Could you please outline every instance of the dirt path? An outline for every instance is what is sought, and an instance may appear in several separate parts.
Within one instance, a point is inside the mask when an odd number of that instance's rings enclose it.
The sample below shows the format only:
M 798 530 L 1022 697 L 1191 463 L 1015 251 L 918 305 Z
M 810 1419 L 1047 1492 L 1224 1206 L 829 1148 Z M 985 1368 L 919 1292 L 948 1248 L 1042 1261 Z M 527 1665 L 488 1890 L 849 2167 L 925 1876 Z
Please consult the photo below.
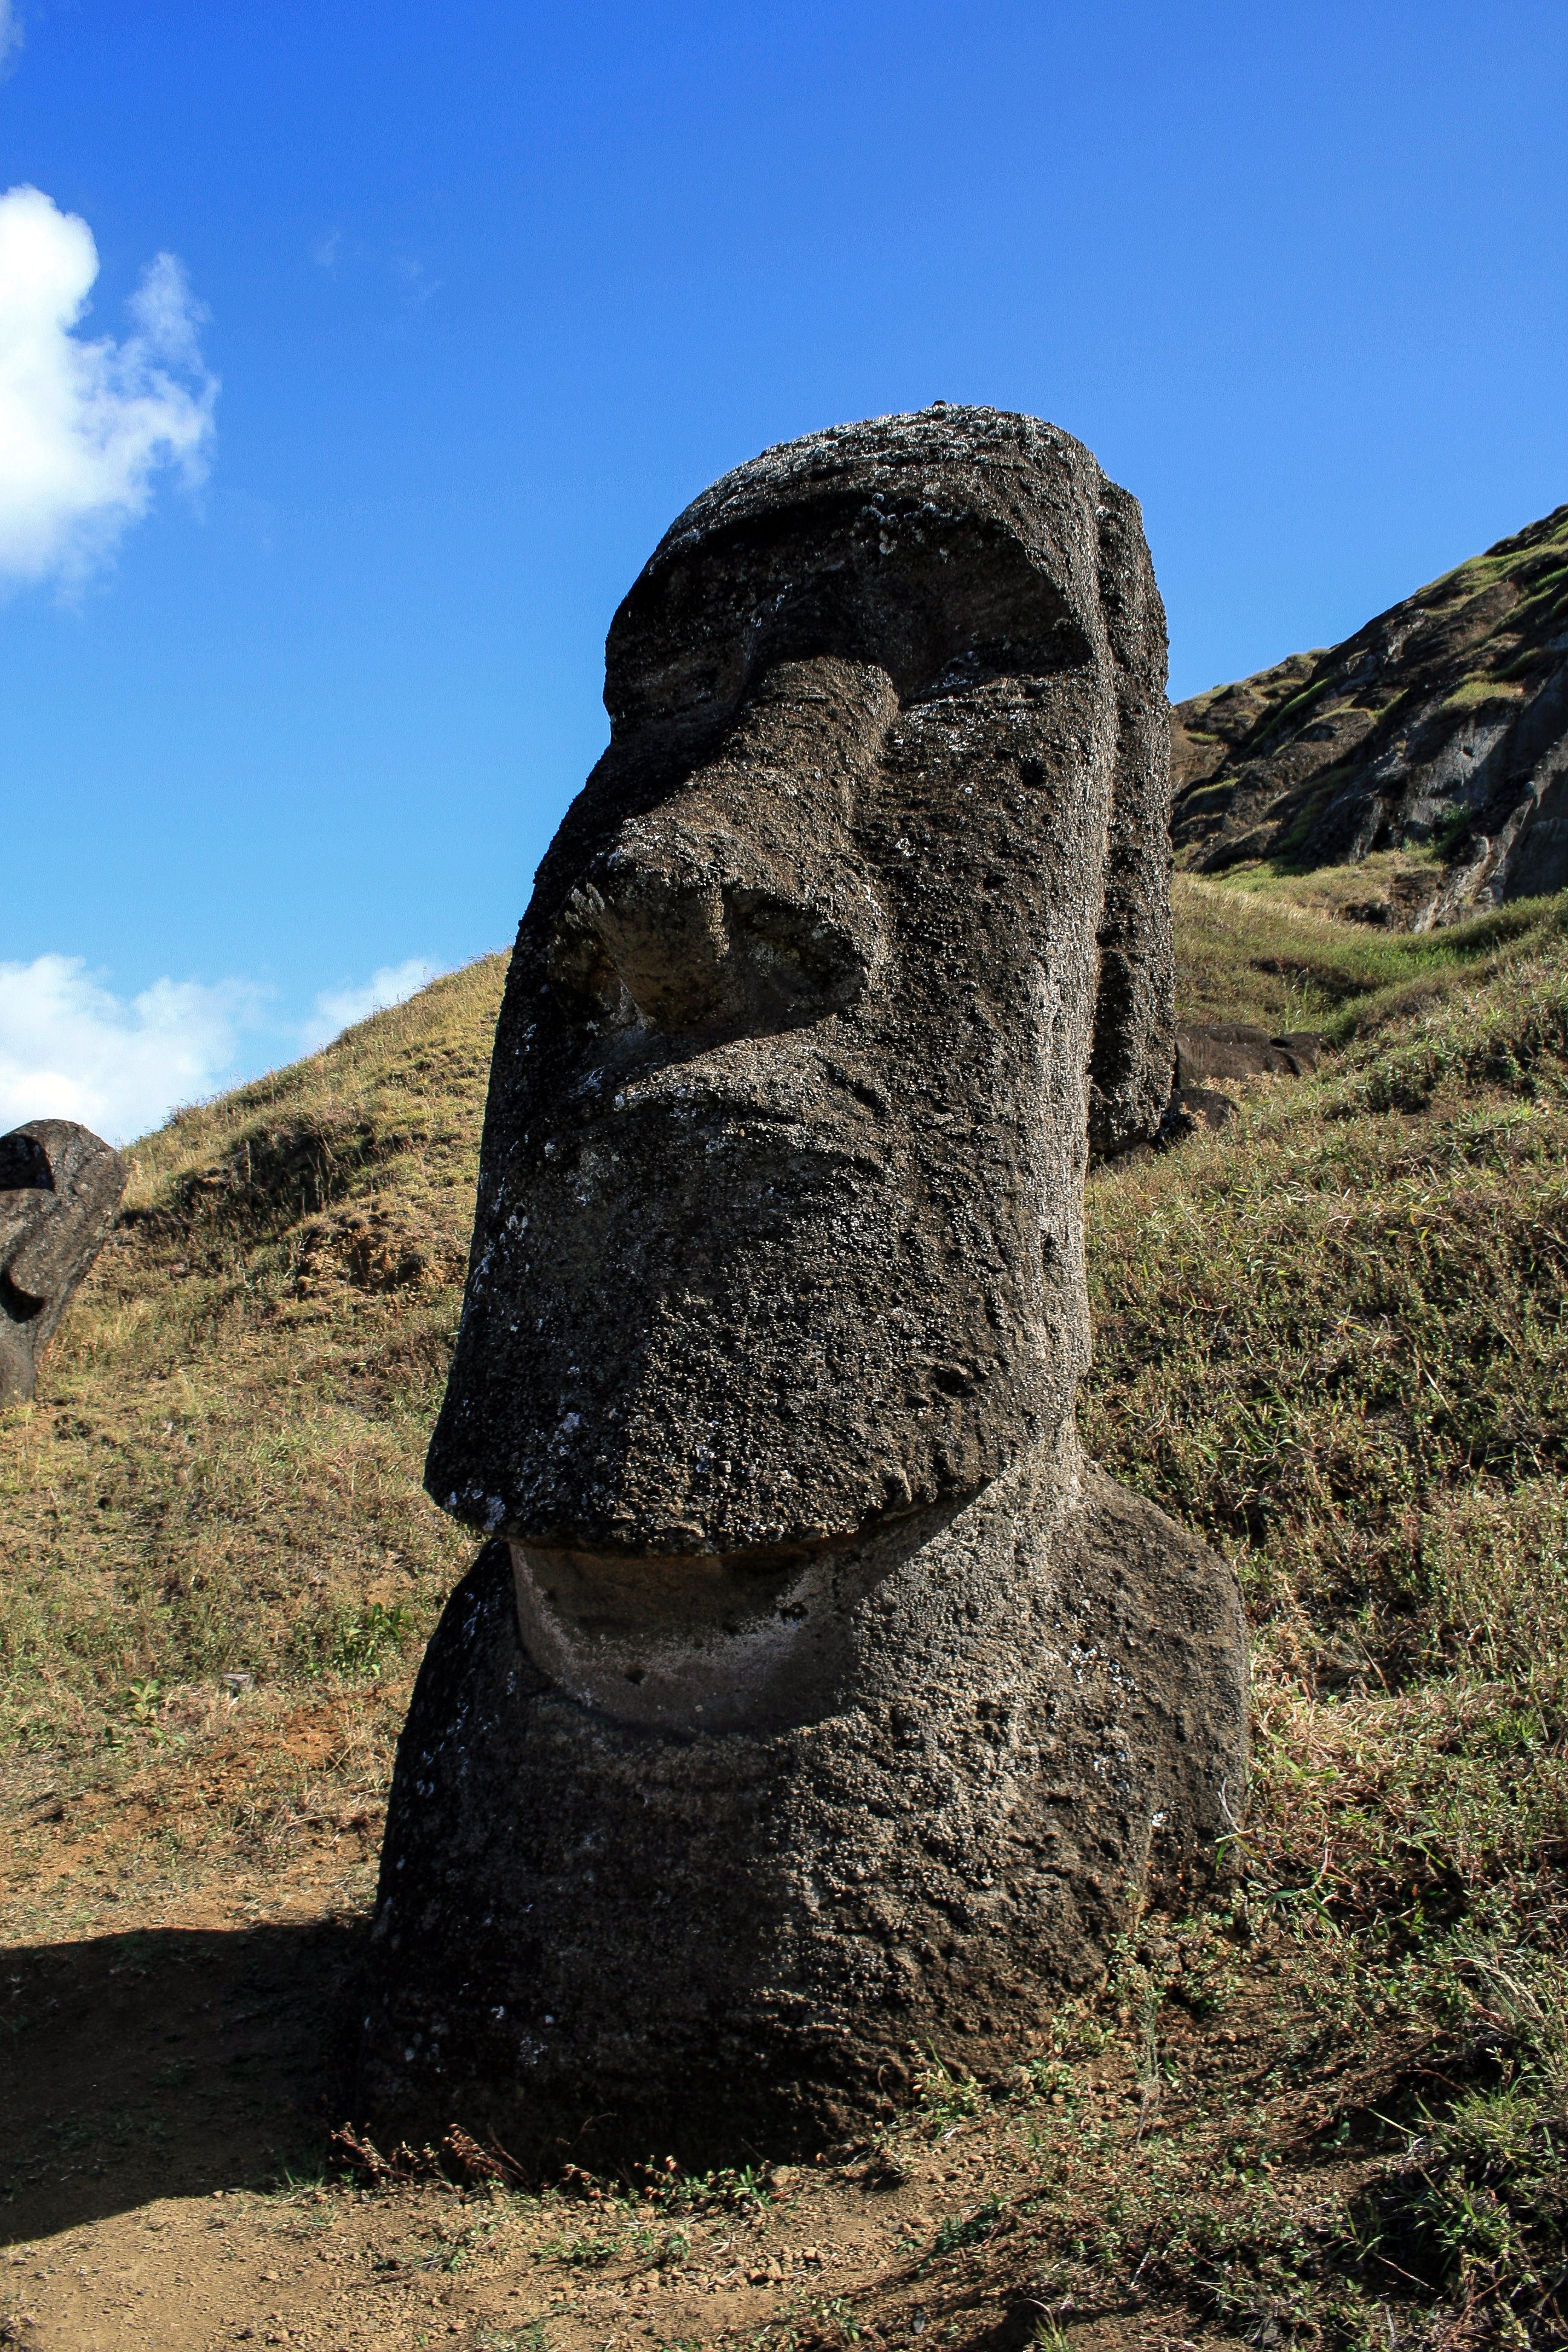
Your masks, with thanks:
M 1087 2010 L 991 2091 L 934 2072 L 906 2123 L 833 2165 L 780 2169 L 690 2182 L 658 2167 L 616 2184 L 564 2183 L 534 2195 L 514 2185 L 421 2179 L 369 2187 L 331 2169 L 330 2136 L 348 2113 L 344 2044 L 380 1843 L 380 1805 L 364 1779 L 327 1772 L 278 1809 L 208 1802 L 223 1774 L 205 1750 L 59 1796 L 54 1786 L 10 1792 L 11 1833 L 0 1867 L 0 2344 L 47 2352 L 210 2352 L 238 2343 L 342 2352 L 456 2344 L 476 2352 L 878 2352 L 884 2347 L 1011 2352 L 1070 2341 L 1075 2352 L 1172 2352 L 1237 2343 L 1220 2317 L 1143 2287 L 1143 2249 L 1212 2228 L 1216 2194 L 1275 2233 L 1284 2284 L 1259 2284 L 1258 2313 L 1286 2307 L 1298 2221 L 1364 2168 L 1367 2152 L 1316 2153 L 1329 2116 L 1371 2111 L 1366 2048 L 1325 2036 L 1310 2018 L 1315 1997 L 1260 1946 L 1244 1953 L 1216 1929 L 1176 1948 L 1152 1926 L 1158 1963 L 1188 1998 Z M 1109 2254 L 1084 2266 L 1080 2246 L 1114 2213 Z M 1373 2069 L 1380 2084 L 1403 2060 L 1391 2044 Z
M 876 2342 L 1022 2346 L 1034 2335 L 1038 2305 L 929 2257 L 943 2229 L 957 2247 L 997 2198 L 1026 2187 L 1038 2156 L 984 2116 L 918 2135 L 892 2165 L 786 2171 L 704 2198 L 529 2196 L 424 2181 L 370 2190 L 324 2174 L 322 2151 L 342 2104 L 343 2021 L 365 1910 L 336 1915 L 322 1897 L 344 1885 L 330 1855 L 317 1880 L 274 1892 L 243 1879 L 96 1931 L 12 1945 L 0 1958 L 1 2007 L 11 2059 L 4 2093 L 0 2342 L 56 2352 L 209 2352 L 232 2344 L 289 2344 L 337 2352 L 458 2344 L 492 2352 L 614 2352 L 615 2347 Z M 1182 2332 L 1142 2314 L 1135 2336 L 1117 2325 L 1074 2331 L 1075 2344 L 1158 2344 Z

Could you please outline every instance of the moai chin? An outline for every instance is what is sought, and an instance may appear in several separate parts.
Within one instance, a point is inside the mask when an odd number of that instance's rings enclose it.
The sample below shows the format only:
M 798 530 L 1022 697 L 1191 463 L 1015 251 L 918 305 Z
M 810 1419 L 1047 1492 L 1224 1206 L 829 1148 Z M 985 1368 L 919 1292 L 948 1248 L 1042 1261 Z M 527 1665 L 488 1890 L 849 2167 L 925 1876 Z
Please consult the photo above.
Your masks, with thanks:
M 1202 1870 L 1245 1771 L 1246 1653 L 1235 1585 L 1212 1553 L 1083 1460 L 1073 1410 L 1089 1345 L 1082 1235 L 1086 1165 L 1157 1126 L 1173 1067 L 1164 621 L 1135 503 L 1064 433 L 1021 415 L 945 406 L 828 431 L 765 453 L 699 497 L 668 531 L 613 620 L 605 666 L 612 741 L 546 854 L 517 942 L 495 1042 L 468 1295 L 426 1479 L 435 1499 L 490 1538 L 432 1640 L 397 1757 L 372 1948 L 360 2089 L 367 2120 L 412 2137 L 460 2122 L 531 2166 L 674 2150 L 693 2165 L 820 2142 L 897 2100 L 928 2050 L 981 2071 L 1016 2058 L 1064 1991 L 1090 1983 L 1153 1886 Z

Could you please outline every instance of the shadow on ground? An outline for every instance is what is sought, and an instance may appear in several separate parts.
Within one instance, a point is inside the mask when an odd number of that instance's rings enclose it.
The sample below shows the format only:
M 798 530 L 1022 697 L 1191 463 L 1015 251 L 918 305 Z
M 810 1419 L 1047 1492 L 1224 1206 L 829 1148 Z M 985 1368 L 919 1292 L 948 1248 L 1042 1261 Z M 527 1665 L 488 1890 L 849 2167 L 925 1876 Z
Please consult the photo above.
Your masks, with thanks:
M 39 2237 L 160 2198 L 268 2185 L 286 2169 L 312 2170 L 321 2164 L 327 2130 L 342 2118 L 350 2001 L 366 1922 L 332 1918 L 230 1930 L 143 1930 L 56 1945 L 12 1948 L 0 1956 L 0 2244 Z

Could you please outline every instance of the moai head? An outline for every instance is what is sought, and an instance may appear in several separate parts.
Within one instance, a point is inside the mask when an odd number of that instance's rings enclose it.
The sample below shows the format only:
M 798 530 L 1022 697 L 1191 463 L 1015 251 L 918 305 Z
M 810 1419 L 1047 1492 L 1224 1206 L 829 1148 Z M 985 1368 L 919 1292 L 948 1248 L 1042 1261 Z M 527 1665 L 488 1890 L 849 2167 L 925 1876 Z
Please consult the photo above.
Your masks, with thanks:
M 121 1155 L 83 1126 L 45 1118 L 0 1135 L 0 1407 L 32 1397 L 38 1363 L 73 1291 L 89 1267 L 110 1230 L 127 1179 Z
M 703 1560 L 788 1559 L 971 1494 L 1069 1422 L 1088 1346 L 1081 1202 L 1088 1158 L 1153 1129 L 1169 1091 L 1172 1044 L 1164 622 L 1136 506 L 1066 434 L 1022 415 L 942 406 L 826 432 L 767 452 L 704 492 L 669 530 L 613 620 L 605 665 L 612 740 L 548 851 L 519 935 L 495 1043 L 464 1321 L 426 1473 L 436 1500 L 479 1528 L 661 1585 Z

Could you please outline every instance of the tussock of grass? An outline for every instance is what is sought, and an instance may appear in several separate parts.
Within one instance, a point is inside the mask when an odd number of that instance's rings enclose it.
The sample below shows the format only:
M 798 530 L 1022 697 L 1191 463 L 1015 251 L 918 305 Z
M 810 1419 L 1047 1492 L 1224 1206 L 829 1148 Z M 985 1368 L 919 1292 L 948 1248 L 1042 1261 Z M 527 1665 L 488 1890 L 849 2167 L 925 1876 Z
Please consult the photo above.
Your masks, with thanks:
M 1561 1675 L 1561 1640 L 1547 1630 L 1564 1604 L 1562 1500 L 1568 1429 L 1568 981 L 1552 949 L 1528 943 L 1488 985 L 1450 973 L 1443 1000 L 1352 1046 L 1313 1082 L 1254 1097 L 1235 1129 L 1163 1159 L 1109 1171 L 1095 1185 L 1091 1270 L 1098 1340 L 1086 1432 L 1108 1464 L 1237 1553 L 1264 1634 L 1305 1657 L 1352 1650 L 1385 1683 L 1436 1670 L 1451 1655 L 1499 1675 Z
M 1391 853 L 1356 866 L 1294 876 L 1263 866 L 1232 868 L 1223 882 L 1179 872 L 1173 878 L 1178 957 L 1178 1011 L 1188 1021 L 1253 1021 L 1273 1030 L 1314 1029 L 1333 1044 L 1343 1044 L 1443 1003 L 1460 983 L 1482 986 L 1505 975 L 1517 960 L 1557 948 L 1568 932 L 1568 898 L 1520 900 L 1468 921 L 1418 934 L 1341 920 L 1340 912 L 1397 866 L 1412 864 L 1407 853 Z
M 1336 2344 L 1391 2340 L 1543 2344 L 1563 2341 L 1563 2043 L 1557 1969 L 1568 1839 L 1568 1006 L 1561 900 L 1510 909 L 1428 940 L 1349 936 L 1230 893 L 1195 902 L 1236 1003 L 1289 950 L 1301 990 L 1343 988 L 1339 1051 L 1308 1084 L 1258 1088 L 1226 1132 L 1097 1176 L 1089 1228 L 1097 1352 L 1083 1432 L 1109 1468 L 1200 1528 L 1237 1563 L 1253 1622 L 1257 1783 L 1231 1861 L 1254 1908 L 1285 1922 L 1320 2018 L 1347 2033 L 1402 2015 L 1433 2034 L 1494 2018 L 1499 2079 L 1468 2086 L 1463 2051 L 1395 2112 L 1405 2140 L 1356 2193 L 1310 2215 L 1271 2184 L 1224 2198 L 1178 2186 L 1130 2200 L 1146 2236 L 1128 2240 L 1215 2322 L 1268 2324 Z M 1503 1980 L 1527 1990 L 1500 2017 Z
M 1256 1769 L 1250 1813 L 1230 1853 L 1254 1915 L 1278 1919 L 1324 2034 L 1375 2049 L 1401 2017 L 1433 2038 L 1419 2090 L 1380 2095 L 1381 2132 L 1397 2144 L 1356 2189 L 1313 2209 L 1279 2187 L 1128 2191 L 1124 2246 L 1216 2323 L 1338 2344 L 1563 2342 L 1568 2214 L 1563 2193 L 1568 2075 L 1556 1960 L 1568 1904 L 1568 1018 L 1562 899 L 1513 908 L 1428 940 L 1356 934 L 1294 910 L 1188 885 L 1183 894 L 1189 992 L 1208 950 L 1206 1010 L 1327 1029 L 1342 1045 L 1313 1081 L 1258 1089 L 1231 1128 L 1163 1158 L 1106 1169 L 1092 1190 L 1090 1267 L 1098 1354 L 1083 1414 L 1086 1440 L 1112 1471 L 1206 1533 L 1237 1567 L 1254 1627 Z M 1103 2231 L 1084 2240 L 1084 2262 L 1112 2261 Z M 1473 2080 L 1489 2048 L 1493 2079 Z

